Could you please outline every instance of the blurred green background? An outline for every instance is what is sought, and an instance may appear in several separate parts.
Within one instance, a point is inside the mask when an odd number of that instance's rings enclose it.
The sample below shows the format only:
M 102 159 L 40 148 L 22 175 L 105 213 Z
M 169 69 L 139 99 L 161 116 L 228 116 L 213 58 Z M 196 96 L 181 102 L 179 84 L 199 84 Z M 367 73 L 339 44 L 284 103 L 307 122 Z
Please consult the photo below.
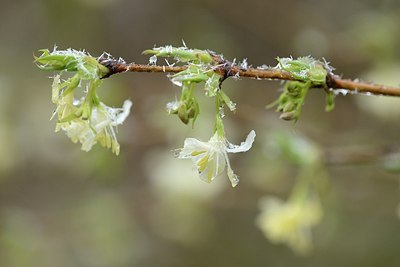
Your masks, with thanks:
M 371 0 L 339 1 L 318 0 L 247 1 L 209 0 L 140 1 L 134 0 L 2 1 L 0 11 L 0 169 L 0 267 L 138 266 L 400 266 L 400 222 L 396 214 L 399 197 L 398 175 L 384 171 L 382 155 L 366 164 L 356 164 L 352 157 L 360 151 L 374 151 L 383 148 L 395 149 L 399 144 L 400 99 L 356 95 L 338 96 L 336 108 L 332 113 L 324 113 L 324 93 L 311 90 L 299 121 L 296 125 L 278 120 L 279 114 L 263 108 L 278 96 L 279 82 L 259 81 L 248 79 L 225 81 L 224 89 L 238 105 L 236 115 L 227 114 L 226 127 L 228 139 L 235 144 L 241 142 L 252 128 L 257 132 L 256 142 L 250 152 L 231 157 L 234 170 L 241 178 L 239 186 L 233 190 L 224 174 L 211 184 L 200 182 L 192 168 L 191 162 L 174 160 L 172 150 L 182 146 L 184 138 L 189 136 L 207 140 L 211 135 L 212 104 L 206 98 L 201 99 L 203 107 L 197 127 L 193 130 L 166 114 L 164 105 L 176 97 L 180 91 L 162 74 L 120 74 L 104 81 L 100 94 L 107 105 L 120 106 L 127 97 L 134 102 L 131 115 L 119 130 L 121 153 L 118 157 L 98 146 L 88 153 L 82 151 L 63 134 L 54 134 L 55 121 L 49 121 L 54 109 L 50 99 L 51 73 L 40 71 L 33 63 L 33 55 L 38 49 L 51 47 L 84 49 L 96 56 L 106 51 L 129 62 L 146 63 L 148 59 L 140 52 L 156 45 L 181 45 L 181 39 L 190 47 L 221 52 L 228 59 L 247 59 L 252 66 L 276 64 L 275 57 L 309 55 L 326 58 L 343 76 L 395 85 L 400 85 L 400 4 L 398 0 L 375 1 Z M 298 169 L 287 158 L 277 158 L 269 147 L 271 132 L 308 137 L 327 155 L 325 166 L 330 178 L 323 194 L 324 219 L 314 232 L 314 253 L 308 257 L 296 257 L 287 246 L 271 244 L 255 225 L 259 197 L 267 195 L 288 196 Z M 337 159 L 325 151 L 336 151 Z

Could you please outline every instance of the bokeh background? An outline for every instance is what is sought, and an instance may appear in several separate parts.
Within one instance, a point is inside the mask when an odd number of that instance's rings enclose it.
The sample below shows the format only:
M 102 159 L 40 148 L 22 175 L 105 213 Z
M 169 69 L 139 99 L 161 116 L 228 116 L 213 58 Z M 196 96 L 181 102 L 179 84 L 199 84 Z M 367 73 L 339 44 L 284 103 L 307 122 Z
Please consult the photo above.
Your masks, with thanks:
M 131 115 L 119 130 L 121 153 L 118 157 L 98 146 L 88 153 L 83 152 L 62 133 L 54 134 L 55 121 L 49 121 L 54 109 L 50 97 L 51 73 L 40 71 L 33 63 L 33 56 L 41 48 L 84 49 L 97 56 L 106 51 L 129 62 L 145 63 L 148 59 L 140 52 L 156 45 L 180 45 L 183 39 L 189 47 L 212 50 L 222 53 L 229 59 L 247 59 L 252 66 L 276 64 L 275 57 L 310 55 L 330 61 L 338 73 L 350 78 L 358 78 L 395 85 L 400 85 L 400 4 L 398 0 L 375 1 L 371 0 L 241 1 L 190 0 L 142 1 L 133 0 L 1 1 L 0 8 L 0 188 L 0 267 L 94 266 L 364 266 L 400 266 L 400 222 L 396 214 L 399 197 L 398 173 L 386 171 L 399 169 L 395 154 L 399 145 L 400 123 L 400 99 L 356 95 L 338 96 L 336 108 L 332 113 L 324 113 L 324 93 L 311 91 L 298 124 L 281 121 L 273 110 L 264 107 L 278 96 L 279 82 L 244 79 L 237 81 L 229 80 L 224 83 L 225 90 L 238 105 L 236 115 L 226 115 L 227 133 L 230 142 L 240 143 L 252 128 L 258 133 L 251 152 L 232 156 L 231 161 L 241 180 L 237 188 L 232 189 L 223 174 L 211 184 L 203 183 L 197 178 L 190 161 L 174 160 L 172 150 L 182 146 L 184 138 L 189 136 L 207 140 L 211 136 L 213 103 L 202 97 L 202 114 L 194 130 L 165 113 L 165 103 L 174 99 L 180 91 L 162 74 L 120 74 L 104 81 L 100 94 L 109 106 L 120 106 L 124 99 L 130 98 L 134 104 Z M 322 194 L 324 219 L 314 230 L 314 253 L 307 257 L 297 257 L 287 246 L 271 244 L 255 225 L 259 197 L 271 195 L 287 198 L 299 168 L 290 159 L 276 155 L 276 149 L 269 149 L 273 135 L 285 134 L 289 138 L 305 137 L 322 150 L 324 166 L 329 177 Z

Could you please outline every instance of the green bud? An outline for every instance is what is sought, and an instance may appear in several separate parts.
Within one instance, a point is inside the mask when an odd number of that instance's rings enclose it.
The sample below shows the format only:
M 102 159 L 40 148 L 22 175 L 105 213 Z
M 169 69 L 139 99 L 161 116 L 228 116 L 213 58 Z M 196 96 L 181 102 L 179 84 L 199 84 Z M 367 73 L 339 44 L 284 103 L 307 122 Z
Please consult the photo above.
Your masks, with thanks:
M 313 83 L 320 84 L 324 84 L 326 81 L 327 72 L 321 65 L 317 65 L 316 67 L 310 69 L 308 73 L 310 79 Z
M 47 49 L 39 50 L 42 54 L 38 57 L 35 56 L 35 62 L 38 66 L 41 69 L 49 71 L 63 71 L 78 72 L 81 79 L 93 79 L 97 78 L 99 79 L 109 73 L 109 69 L 103 65 L 95 58 L 82 51 L 78 51 L 73 49 L 61 50 L 54 50 L 53 52 L 49 52 Z
M 287 85 L 286 89 L 288 93 L 291 97 L 296 97 L 300 95 L 301 94 L 302 86 L 303 83 L 294 81 L 292 82 L 287 83 Z
M 189 120 L 189 118 L 188 113 L 186 108 L 186 104 L 183 103 L 182 106 L 181 104 L 178 110 L 178 116 L 180 119 L 184 124 L 188 124 Z
M 162 47 L 159 47 L 143 51 L 142 53 L 145 54 L 155 55 L 161 57 L 173 57 L 178 60 L 183 62 L 204 63 L 208 64 L 213 62 L 213 58 L 208 52 L 204 50 L 194 49 L 189 49 L 186 47 L 179 47 L 166 46 Z
M 51 53 L 50 53 L 48 49 L 43 49 L 38 51 L 43 53 L 38 57 L 34 56 L 35 60 L 34 62 L 38 64 L 38 67 L 44 70 L 58 70 L 77 71 L 77 65 L 78 61 L 76 60 L 76 56 L 74 56 L 71 52 L 70 54 L 66 53 L 59 53 L 55 54 L 56 51 Z M 82 54 L 79 56 L 87 56 L 83 54 Z M 80 53 L 79 51 L 75 51 L 77 52 L 76 54 Z
M 173 83 L 181 86 L 187 83 L 186 85 L 192 83 L 199 83 L 207 81 L 209 77 L 206 73 L 207 73 L 207 70 L 196 65 L 190 65 L 187 69 L 170 76 L 171 80 Z
M 298 113 L 297 115 L 296 111 L 290 111 L 292 112 L 287 112 L 283 113 L 280 115 L 280 119 L 287 120 L 287 121 L 296 120 L 298 119 Z
M 311 57 L 300 57 L 296 59 L 288 58 L 277 58 L 279 63 L 278 65 L 281 69 L 286 71 L 290 73 L 293 78 L 306 82 L 309 81 L 313 82 L 315 84 L 324 84 L 326 81 L 327 72 L 320 61 L 316 60 Z
M 280 96 L 277 101 L 267 107 L 271 107 L 277 105 L 276 111 L 283 112 L 280 117 L 281 119 L 288 120 L 292 120 L 297 121 L 301 112 L 302 106 L 305 100 L 305 98 L 309 89 L 312 85 L 311 81 L 307 82 L 293 81 L 286 82 L 284 91 Z
M 286 93 L 282 93 L 279 98 L 279 100 L 278 98 L 280 104 L 282 104 L 286 103 L 290 99 L 288 94 Z
M 196 113 L 195 109 L 196 108 L 192 107 L 188 110 L 187 115 L 188 113 L 188 118 L 190 119 L 194 118 L 194 117 Z
M 296 109 L 296 104 L 293 103 L 293 102 L 289 102 L 285 104 L 282 111 L 286 113 L 289 112 L 290 112 Z

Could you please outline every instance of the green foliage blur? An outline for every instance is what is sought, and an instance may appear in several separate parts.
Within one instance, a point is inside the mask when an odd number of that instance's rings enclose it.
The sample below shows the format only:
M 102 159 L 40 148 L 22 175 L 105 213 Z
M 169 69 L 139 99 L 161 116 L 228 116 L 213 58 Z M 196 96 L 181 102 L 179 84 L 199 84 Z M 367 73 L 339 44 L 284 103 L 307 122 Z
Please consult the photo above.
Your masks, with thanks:
M 214 104 L 199 93 L 201 110 L 194 129 L 181 123 L 167 113 L 164 105 L 181 92 L 161 74 L 132 73 L 117 75 L 104 81 L 98 93 L 108 106 L 118 106 L 128 97 L 133 103 L 131 114 L 118 131 L 121 152 L 118 158 L 99 146 L 86 153 L 61 134 L 54 134 L 55 121 L 49 121 L 55 107 L 51 102 L 51 73 L 39 70 L 33 63 L 32 54 L 41 49 L 54 47 L 84 49 L 95 57 L 106 51 L 129 62 L 147 63 L 149 58 L 140 51 L 167 44 L 180 46 L 183 39 L 188 46 L 222 52 L 227 59 L 246 59 L 254 66 L 276 64 L 275 57 L 304 56 L 323 57 L 345 77 L 396 85 L 400 85 L 400 2 L 395 0 L 317 1 L 269 1 L 153 0 L 145 1 L 112 0 L 32 1 L 1 1 L 0 16 L 0 56 L 2 60 L 0 75 L 0 266 L 4 267 L 199 266 L 379 266 L 400 266 L 400 221 L 396 214 L 399 197 L 398 172 L 388 172 L 385 168 L 388 164 L 383 157 L 368 161 L 353 160 L 354 151 L 374 151 L 382 147 L 398 148 L 400 128 L 400 99 L 358 95 L 336 96 L 336 109 L 329 113 L 324 112 L 325 93 L 309 90 L 300 119 L 294 124 L 279 120 L 279 114 L 264 107 L 279 96 L 280 82 L 248 80 L 225 80 L 224 87 L 237 106 L 236 113 L 225 116 L 227 139 L 237 144 L 253 128 L 258 135 L 252 150 L 230 160 L 240 178 L 240 184 L 233 190 L 223 175 L 210 185 L 200 181 L 190 162 L 175 160 L 171 150 L 182 147 L 184 138 L 191 137 L 207 140 L 211 136 Z M 314 252 L 308 257 L 297 257 L 287 246 L 272 244 L 256 226 L 259 199 L 266 195 L 287 199 L 304 160 L 317 155 L 323 162 L 318 187 L 324 214 L 321 222 L 313 231 Z M 298 136 L 303 136 L 318 148 L 318 154 L 299 145 L 295 151 L 287 148 Z M 400 160 L 390 157 L 390 170 L 399 170 Z

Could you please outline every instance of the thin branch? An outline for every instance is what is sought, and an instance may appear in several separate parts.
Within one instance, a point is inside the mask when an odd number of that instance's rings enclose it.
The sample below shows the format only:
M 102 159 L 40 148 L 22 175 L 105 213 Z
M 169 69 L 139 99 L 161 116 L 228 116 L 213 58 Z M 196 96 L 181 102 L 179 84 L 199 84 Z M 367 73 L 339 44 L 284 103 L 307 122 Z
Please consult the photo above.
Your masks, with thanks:
M 360 147 L 356 147 L 343 147 L 326 149 L 324 152 L 323 157 L 324 162 L 330 165 L 346 165 L 367 164 L 381 162 L 386 158 L 392 155 L 399 153 L 399 148 L 391 146 L 384 146 L 378 147 L 374 146 Z
M 395 87 L 376 84 L 370 83 L 361 82 L 348 79 L 341 79 L 339 76 L 330 74 L 329 79 L 327 84 L 329 88 L 338 89 L 346 89 L 352 92 L 357 93 L 364 93 L 368 94 L 369 93 L 375 95 L 396 96 L 400 96 L 400 87 Z
M 362 93 L 375 95 L 396 96 L 400 96 L 400 87 L 394 87 L 370 83 L 361 82 L 348 79 L 343 79 L 337 75 L 328 72 L 326 84 L 328 88 L 335 89 L 343 89 L 349 91 L 349 93 Z M 236 65 L 235 65 L 224 60 L 222 63 L 212 67 L 214 71 L 226 77 L 237 76 L 258 79 L 281 80 L 297 80 L 288 72 L 273 68 L 269 69 L 253 68 L 242 69 Z M 117 60 L 103 59 L 105 60 L 99 59 L 100 63 L 109 68 L 110 73 L 102 78 L 107 78 L 112 75 L 124 72 L 154 72 L 177 73 L 187 69 L 188 65 L 178 66 L 171 66 L 149 65 L 131 63 L 129 64 Z

